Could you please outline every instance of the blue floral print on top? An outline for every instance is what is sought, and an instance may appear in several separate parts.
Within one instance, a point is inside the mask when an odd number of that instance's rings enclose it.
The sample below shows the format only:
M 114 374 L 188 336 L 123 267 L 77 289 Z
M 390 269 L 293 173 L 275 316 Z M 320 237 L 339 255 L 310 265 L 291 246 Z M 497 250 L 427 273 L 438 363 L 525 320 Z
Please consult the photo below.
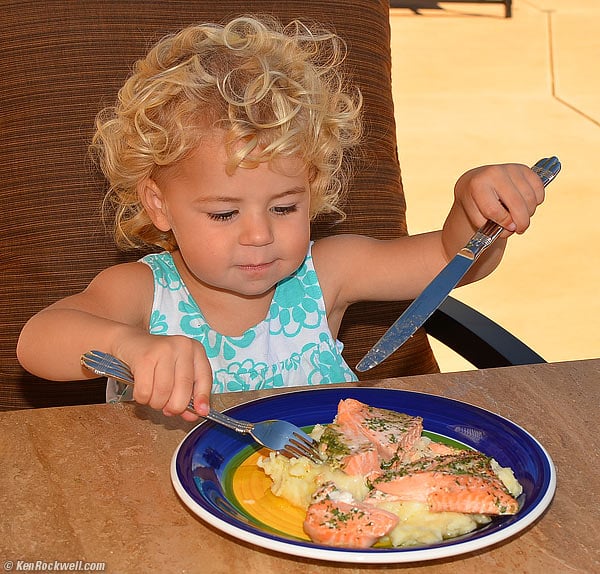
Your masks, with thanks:
M 154 299 L 149 328 L 151 335 L 185 335 L 198 341 L 204 346 L 213 371 L 212 391 L 216 393 L 357 381 L 357 378 L 342 357 L 342 343 L 333 339 L 328 327 L 323 297 L 309 247 L 308 255 L 295 273 L 283 280 L 277 285 L 267 318 L 238 337 L 225 336 L 211 328 L 206 321 L 200 308 L 190 294 L 179 274 L 170 253 L 166 252 L 146 256 L 140 260 L 151 268 L 154 276 Z

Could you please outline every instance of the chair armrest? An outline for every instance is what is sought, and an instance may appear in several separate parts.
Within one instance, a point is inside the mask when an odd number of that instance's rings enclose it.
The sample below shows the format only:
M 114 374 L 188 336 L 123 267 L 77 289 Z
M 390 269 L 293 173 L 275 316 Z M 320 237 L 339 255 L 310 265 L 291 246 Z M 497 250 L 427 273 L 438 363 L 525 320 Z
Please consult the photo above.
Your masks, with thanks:
M 478 368 L 487 368 L 526 364 L 542 363 L 546 362 L 542 357 L 502 327 L 471 307 L 449 296 L 435 313 L 428 320 L 423 327 L 427 333 L 457 353 Z
M 512 18 L 512 0 L 390 0 L 390 8 L 407 8 L 412 10 L 416 14 L 420 14 L 419 9 L 435 9 L 442 10 L 443 8 L 439 6 L 439 2 L 474 3 L 486 4 L 485 3 L 503 4 L 505 8 L 505 18 Z

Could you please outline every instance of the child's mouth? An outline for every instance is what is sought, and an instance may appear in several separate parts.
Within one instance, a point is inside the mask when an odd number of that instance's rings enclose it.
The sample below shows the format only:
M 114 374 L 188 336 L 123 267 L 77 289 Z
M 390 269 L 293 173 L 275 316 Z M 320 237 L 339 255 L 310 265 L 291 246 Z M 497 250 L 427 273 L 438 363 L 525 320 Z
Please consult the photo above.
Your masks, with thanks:
M 273 262 L 268 262 L 264 263 L 237 265 L 239 266 L 237 267 L 243 271 L 256 272 L 260 272 L 265 270 L 272 266 Z

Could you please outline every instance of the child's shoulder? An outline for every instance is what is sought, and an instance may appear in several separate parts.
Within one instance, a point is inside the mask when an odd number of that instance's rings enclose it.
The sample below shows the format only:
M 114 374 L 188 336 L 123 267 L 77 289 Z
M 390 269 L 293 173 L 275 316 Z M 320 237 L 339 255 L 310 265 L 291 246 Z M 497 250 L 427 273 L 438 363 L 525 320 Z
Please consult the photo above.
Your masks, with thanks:
M 153 294 L 153 284 L 152 273 L 148 266 L 138 262 L 119 264 L 106 268 L 97 275 L 83 291 L 56 302 L 54 306 L 81 310 L 127 324 L 136 325 L 143 325 L 147 319 L 152 302 Z
M 131 262 L 121 263 L 108 267 L 101 271 L 97 276 L 97 278 L 104 277 L 116 278 L 117 277 L 124 276 L 134 280 L 137 278 L 146 278 L 149 270 L 148 266 L 140 260 Z
M 319 260 L 323 260 L 330 259 L 337 260 L 340 256 L 356 254 L 356 250 L 362 251 L 373 247 L 374 241 L 371 237 L 354 234 L 339 234 L 330 236 L 317 240 L 313 243 L 312 252 L 313 257 Z
M 370 237 L 352 234 L 340 234 L 326 237 L 315 241 L 312 247 L 312 255 L 315 268 L 321 280 L 326 280 L 330 278 L 335 282 L 349 280 L 349 274 L 354 272 L 357 263 L 368 264 L 371 251 L 377 242 Z
M 101 271 L 92 281 L 88 287 L 88 290 L 109 290 L 113 292 L 130 293 L 142 293 L 148 289 L 152 289 L 153 281 L 151 269 L 146 264 L 136 261 L 137 262 L 122 263 L 107 268 Z

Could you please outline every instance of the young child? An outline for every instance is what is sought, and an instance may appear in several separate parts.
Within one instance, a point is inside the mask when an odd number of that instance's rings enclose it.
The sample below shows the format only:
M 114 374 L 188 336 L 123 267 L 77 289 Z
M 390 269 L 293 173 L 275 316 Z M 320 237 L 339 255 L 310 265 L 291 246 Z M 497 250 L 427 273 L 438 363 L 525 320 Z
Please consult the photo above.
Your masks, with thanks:
M 332 236 L 312 243 L 309 223 L 319 212 L 338 211 L 348 175 L 348 157 L 360 138 L 360 94 L 346 87 L 340 64 L 344 57 L 344 44 L 336 35 L 295 22 L 284 28 L 274 20 L 241 17 L 224 26 L 210 24 L 191 26 L 160 41 L 138 65 L 119 93 L 117 105 L 99 115 L 92 147 L 111 186 L 107 199 L 116 206 L 116 239 L 122 247 L 153 248 L 161 252 L 102 271 L 84 291 L 59 301 L 32 317 L 21 333 L 17 353 L 23 366 L 40 377 L 67 381 L 92 375 L 80 367 L 80 354 L 92 349 L 107 351 L 129 364 L 135 376 L 134 400 L 172 415 L 181 414 L 187 421 L 198 418 L 185 410 L 191 396 L 198 414 L 207 413 L 210 393 L 350 381 L 357 379 L 342 357 L 337 332 L 348 305 L 361 300 L 406 300 L 414 298 L 489 217 L 507 230 L 475 264 L 464 283 L 483 278 L 499 264 L 509 234 L 524 232 L 545 191 L 539 178 L 526 166 L 515 164 L 475 168 L 456 182 L 454 203 L 441 231 L 385 241 L 354 235 Z

